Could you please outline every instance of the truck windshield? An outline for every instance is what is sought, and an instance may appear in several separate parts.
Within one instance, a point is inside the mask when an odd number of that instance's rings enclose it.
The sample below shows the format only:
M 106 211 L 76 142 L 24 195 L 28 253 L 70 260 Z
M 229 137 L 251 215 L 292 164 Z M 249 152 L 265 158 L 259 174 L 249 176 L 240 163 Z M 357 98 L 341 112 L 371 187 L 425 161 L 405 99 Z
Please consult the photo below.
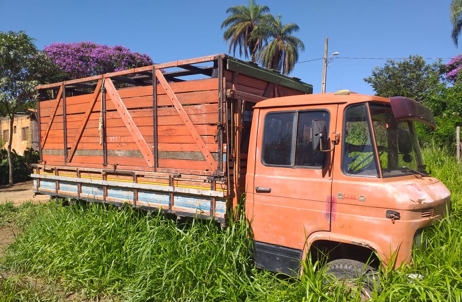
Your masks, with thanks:
M 366 104 L 356 105 L 348 108 L 346 112 L 345 121 L 345 130 L 343 154 L 343 169 L 346 174 L 378 177 L 380 168 L 383 177 L 389 177 L 413 174 L 425 174 L 425 170 L 421 158 L 420 150 L 413 126 L 412 122 L 408 121 L 396 121 L 390 106 L 386 104 L 373 103 L 369 105 L 372 127 L 369 126 L 368 112 Z M 372 137 L 373 132 L 378 154 L 375 154 L 375 150 Z

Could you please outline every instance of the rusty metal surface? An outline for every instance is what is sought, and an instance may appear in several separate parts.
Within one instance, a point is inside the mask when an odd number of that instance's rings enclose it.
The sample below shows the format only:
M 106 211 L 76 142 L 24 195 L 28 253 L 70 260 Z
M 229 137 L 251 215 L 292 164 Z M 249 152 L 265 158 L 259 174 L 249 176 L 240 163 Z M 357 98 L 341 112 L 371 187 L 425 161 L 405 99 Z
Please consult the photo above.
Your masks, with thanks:
M 142 153 L 149 167 L 154 167 L 154 158 L 152 152 L 141 133 L 137 127 L 126 107 L 118 93 L 114 85 L 111 80 L 106 78 L 105 81 L 104 86 L 107 91 L 111 97 L 111 100 L 114 104 L 120 117 L 128 129 L 134 140 L 136 144 Z

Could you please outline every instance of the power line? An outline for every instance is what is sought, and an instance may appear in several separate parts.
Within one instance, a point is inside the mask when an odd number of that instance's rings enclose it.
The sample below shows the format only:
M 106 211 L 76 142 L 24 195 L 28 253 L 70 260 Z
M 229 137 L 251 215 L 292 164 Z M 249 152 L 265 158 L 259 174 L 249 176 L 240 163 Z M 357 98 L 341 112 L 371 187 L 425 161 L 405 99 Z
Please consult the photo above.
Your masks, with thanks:
M 408 57 L 394 58 L 380 57 L 336 57 L 336 59 L 341 59 L 360 60 L 405 60 L 410 58 Z M 453 59 L 451 58 L 430 58 L 426 57 L 428 58 L 422 58 L 425 60 L 438 60 Z
M 348 60 L 405 60 L 409 58 L 407 57 L 403 57 L 399 58 L 397 57 L 393 58 L 389 57 L 352 57 L 339 56 L 335 57 L 335 60 L 343 59 Z M 319 58 L 315 58 L 297 62 L 297 64 L 311 62 L 321 60 L 323 60 L 323 57 Z M 435 60 L 449 60 L 453 58 L 429 58 L 427 57 L 422 59 L 430 61 Z
M 324 58 L 322 57 L 320 58 L 312 59 L 296 62 L 299 63 L 303 63 L 315 61 L 321 60 Z

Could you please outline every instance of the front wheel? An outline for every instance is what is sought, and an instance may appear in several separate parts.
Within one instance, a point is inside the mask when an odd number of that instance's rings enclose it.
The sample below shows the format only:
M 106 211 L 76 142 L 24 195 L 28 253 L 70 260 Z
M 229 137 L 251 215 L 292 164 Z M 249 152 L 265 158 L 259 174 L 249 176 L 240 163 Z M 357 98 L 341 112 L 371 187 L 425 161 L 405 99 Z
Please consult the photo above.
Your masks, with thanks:
M 347 289 L 349 294 L 355 295 L 363 301 L 371 300 L 374 287 L 378 287 L 377 272 L 375 269 L 370 266 L 358 261 L 347 259 L 338 259 L 327 263 L 327 268 L 326 273 L 333 276 Z

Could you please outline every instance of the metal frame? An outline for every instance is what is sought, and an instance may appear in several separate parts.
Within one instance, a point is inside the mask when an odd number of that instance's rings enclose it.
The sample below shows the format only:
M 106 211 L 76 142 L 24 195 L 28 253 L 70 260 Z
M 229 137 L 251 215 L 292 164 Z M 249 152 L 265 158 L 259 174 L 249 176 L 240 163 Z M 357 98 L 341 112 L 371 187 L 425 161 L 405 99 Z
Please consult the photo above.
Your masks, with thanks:
M 97 185 L 113 187 L 126 188 L 147 190 L 154 191 L 158 191 L 172 193 L 178 193 L 201 196 L 210 197 L 225 197 L 224 192 L 220 191 L 210 190 L 203 190 L 188 188 L 183 188 L 171 186 L 162 186 L 149 184 L 145 184 L 122 182 L 102 180 L 68 177 L 54 175 L 36 174 L 31 174 L 31 178 L 59 181 L 73 182 L 73 183 Z

